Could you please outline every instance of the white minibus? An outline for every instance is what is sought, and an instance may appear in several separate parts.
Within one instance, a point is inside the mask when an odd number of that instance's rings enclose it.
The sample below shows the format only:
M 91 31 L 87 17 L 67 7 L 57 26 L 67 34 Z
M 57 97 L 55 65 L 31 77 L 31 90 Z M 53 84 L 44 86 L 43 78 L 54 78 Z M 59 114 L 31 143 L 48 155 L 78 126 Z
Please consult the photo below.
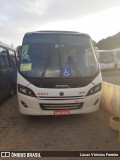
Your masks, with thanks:
M 98 50 L 99 54 L 99 61 L 101 70 L 105 70 L 114 69 L 115 67 L 115 56 L 114 51 L 110 50 Z
M 89 35 L 77 32 L 67 31 L 39 31 L 35 32 L 26 33 L 23 39 L 22 47 L 20 55 L 19 65 L 18 69 L 17 82 L 18 100 L 20 112 L 27 115 L 62 115 L 77 114 L 88 113 L 93 112 L 99 109 L 100 100 L 101 96 L 101 83 L 102 81 L 101 74 L 93 46 L 92 41 Z

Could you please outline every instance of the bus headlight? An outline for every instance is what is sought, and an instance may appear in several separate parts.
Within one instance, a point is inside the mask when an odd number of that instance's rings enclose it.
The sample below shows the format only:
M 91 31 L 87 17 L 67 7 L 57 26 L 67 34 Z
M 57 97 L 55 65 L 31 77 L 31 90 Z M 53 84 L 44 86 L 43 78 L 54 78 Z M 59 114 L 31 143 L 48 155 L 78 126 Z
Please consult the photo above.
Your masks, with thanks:
M 36 97 L 35 93 L 30 89 L 24 86 L 18 84 L 18 92 L 25 95 L 29 96 Z
M 101 89 L 101 85 L 103 84 L 100 83 L 96 85 L 88 91 L 87 96 L 94 94 L 100 91 Z

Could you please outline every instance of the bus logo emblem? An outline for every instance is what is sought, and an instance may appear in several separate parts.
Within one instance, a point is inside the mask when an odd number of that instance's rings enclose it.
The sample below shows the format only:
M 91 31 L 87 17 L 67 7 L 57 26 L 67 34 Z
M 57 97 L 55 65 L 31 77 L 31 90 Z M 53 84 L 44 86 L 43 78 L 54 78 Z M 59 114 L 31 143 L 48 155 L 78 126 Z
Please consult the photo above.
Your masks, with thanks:
M 62 96 L 64 95 L 64 92 L 60 92 L 59 95 Z

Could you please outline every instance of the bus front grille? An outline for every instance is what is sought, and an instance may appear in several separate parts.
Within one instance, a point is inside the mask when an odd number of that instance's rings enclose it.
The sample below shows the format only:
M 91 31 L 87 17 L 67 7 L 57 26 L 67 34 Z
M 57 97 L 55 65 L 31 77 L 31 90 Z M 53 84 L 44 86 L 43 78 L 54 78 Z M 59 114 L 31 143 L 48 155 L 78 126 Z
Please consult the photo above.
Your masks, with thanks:
M 47 104 L 43 103 L 45 104 L 40 104 L 41 109 L 44 110 L 65 110 L 63 109 L 67 110 L 66 109 L 70 110 L 77 109 L 81 109 L 84 103 L 82 101 L 81 103 L 77 103 L 63 104 L 49 104 L 45 103 Z

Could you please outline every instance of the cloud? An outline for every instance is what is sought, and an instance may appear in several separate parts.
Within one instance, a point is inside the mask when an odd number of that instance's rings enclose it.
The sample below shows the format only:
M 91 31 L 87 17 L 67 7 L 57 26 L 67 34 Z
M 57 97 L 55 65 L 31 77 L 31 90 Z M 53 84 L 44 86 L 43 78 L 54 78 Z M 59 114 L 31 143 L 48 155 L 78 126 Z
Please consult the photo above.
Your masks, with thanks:
M 31 22 L 40 24 L 49 23 L 47 22 L 69 19 L 80 18 L 81 16 L 91 14 L 95 12 L 98 12 L 107 8 L 116 6 L 119 4 L 120 6 L 120 1 L 118 0 L 99 0 L 101 1 L 95 0 L 89 0 L 91 1 L 85 0 L 33 0 L 19 0 L 21 1 L 13 0 L 0 0 L 1 2 L 0 8 L 0 12 L 2 16 L 7 16 L 9 20 L 9 24 L 14 24 L 18 23 L 22 24 L 23 22 L 23 26 L 28 24 L 28 26 Z
M 17 39 L 21 38 L 24 34 L 26 32 L 35 30 L 41 26 L 50 23 L 58 21 L 75 19 L 87 15 L 99 12 L 99 11 L 118 6 L 120 6 L 120 1 L 118 0 L 67 0 L 19 0 L 21 1 L 13 0 L 0 0 L 0 36 L 1 34 L 0 40 L 13 41 L 16 43 Z

